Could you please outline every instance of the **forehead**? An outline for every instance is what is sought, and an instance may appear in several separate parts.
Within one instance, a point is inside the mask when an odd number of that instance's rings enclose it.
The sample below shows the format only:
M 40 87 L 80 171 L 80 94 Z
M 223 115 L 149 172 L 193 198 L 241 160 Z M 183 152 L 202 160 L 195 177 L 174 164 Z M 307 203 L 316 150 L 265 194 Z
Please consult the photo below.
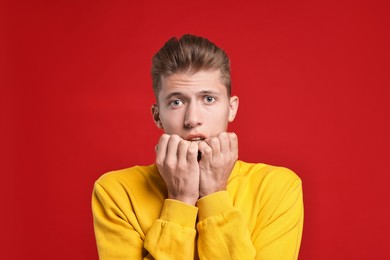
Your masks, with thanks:
M 202 70 L 194 73 L 188 72 L 175 73 L 167 76 L 162 76 L 161 83 L 160 93 L 164 95 L 174 91 L 186 92 L 199 91 L 213 91 L 218 92 L 227 93 L 226 87 L 223 83 L 221 76 L 220 70 L 210 71 L 206 71 Z

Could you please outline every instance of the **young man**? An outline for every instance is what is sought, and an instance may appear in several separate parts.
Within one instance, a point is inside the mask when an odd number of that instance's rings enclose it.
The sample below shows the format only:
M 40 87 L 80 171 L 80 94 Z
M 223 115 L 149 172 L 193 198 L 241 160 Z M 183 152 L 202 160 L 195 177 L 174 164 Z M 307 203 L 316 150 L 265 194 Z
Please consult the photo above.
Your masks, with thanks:
M 154 91 L 157 103 L 151 108 L 155 124 L 164 131 L 156 147 L 156 163 L 148 166 L 138 166 L 105 174 L 95 182 L 92 200 L 96 240 L 100 259 L 273 259 L 297 259 L 300 245 L 303 223 L 303 209 L 301 181 L 293 172 L 285 168 L 249 163 L 238 160 L 238 149 L 237 136 L 233 133 L 226 133 L 228 124 L 236 117 L 239 101 L 237 96 L 231 96 L 230 63 L 225 52 L 206 39 L 190 35 L 185 35 L 179 39 L 174 38 L 168 41 L 153 58 L 152 73 Z

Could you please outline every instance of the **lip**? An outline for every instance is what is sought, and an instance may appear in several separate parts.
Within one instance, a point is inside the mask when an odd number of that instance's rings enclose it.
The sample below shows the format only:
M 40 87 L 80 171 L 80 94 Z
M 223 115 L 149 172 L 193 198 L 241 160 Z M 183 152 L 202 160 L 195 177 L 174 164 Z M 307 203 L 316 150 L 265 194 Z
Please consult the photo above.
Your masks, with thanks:
M 206 137 L 206 136 L 202 134 L 192 134 L 188 136 L 185 139 L 188 141 L 201 141 L 207 138 Z

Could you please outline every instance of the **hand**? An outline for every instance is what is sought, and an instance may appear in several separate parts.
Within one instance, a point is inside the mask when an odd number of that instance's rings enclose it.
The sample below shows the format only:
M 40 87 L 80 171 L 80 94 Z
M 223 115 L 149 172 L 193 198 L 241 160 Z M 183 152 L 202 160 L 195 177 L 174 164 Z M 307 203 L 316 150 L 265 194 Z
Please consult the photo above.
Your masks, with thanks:
M 197 160 L 198 152 L 198 143 L 184 140 L 177 135 L 171 135 L 163 134 L 160 138 L 158 145 L 156 149 L 157 154 L 156 159 L 156 164 L 161 175 L 166 184 L 168 192 L 168 199 L 175 199 L 189 204 L 194 206 L 199 197 L 199 165 Z
M 200 175 L 200 183 L 199 196 L 203 197 L 221 190 L 226 190 L 227 182 L 238 156 L 238 142 L 236 134 L 223 132 L 216 137 L 209 138 L 199 144 L 199 150 L 201 153 L 201 160 L 199 161 Z

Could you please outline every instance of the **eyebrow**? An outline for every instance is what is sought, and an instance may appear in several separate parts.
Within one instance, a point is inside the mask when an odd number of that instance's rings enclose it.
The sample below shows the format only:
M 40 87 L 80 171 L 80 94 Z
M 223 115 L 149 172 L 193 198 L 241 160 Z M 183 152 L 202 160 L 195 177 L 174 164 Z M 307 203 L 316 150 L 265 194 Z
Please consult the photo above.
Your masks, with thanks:
M 168 100 L 175 96 L 185 96 L 187 95 L 182 92 L 173 92 L 171 93 L 164 98 L 164 100 Z M 211 90 L 203 90 L 199 92 L 198 93 L 198 94 L 205 95 L 215 95 L 219 94 L 219 92 Z

